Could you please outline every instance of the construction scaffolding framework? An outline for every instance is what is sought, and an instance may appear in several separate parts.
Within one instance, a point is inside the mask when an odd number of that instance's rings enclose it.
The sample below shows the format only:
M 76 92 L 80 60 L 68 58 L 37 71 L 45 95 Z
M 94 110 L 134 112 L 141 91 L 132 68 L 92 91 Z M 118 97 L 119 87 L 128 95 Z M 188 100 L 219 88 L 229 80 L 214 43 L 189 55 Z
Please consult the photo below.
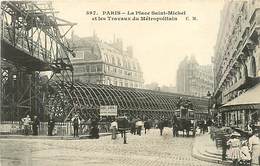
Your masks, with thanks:
M 17 120 L 27 114 L 34 115 L 43 115 L 45 102 L 48 95 L 44 91 L 47 87 L 48 81 L 41 80 L 41 73 L 44 72 L 49 71 L 50 78 L 55 78 L 59 80 L 73 83 L 73 68 L 69 58 L 69 56 L 73 55 L 73 51 L 67 45 L 65 36 L 75 24 L 56 17 L 57 11 L 54 10 L 51 2 L 39 1 L 2 1 L 1 4 L 2 15 L 1 20 L 1 99 L 1 119 L 10 120 Z M 65 33 L 62 34 L 61 27 L 66 29 Z

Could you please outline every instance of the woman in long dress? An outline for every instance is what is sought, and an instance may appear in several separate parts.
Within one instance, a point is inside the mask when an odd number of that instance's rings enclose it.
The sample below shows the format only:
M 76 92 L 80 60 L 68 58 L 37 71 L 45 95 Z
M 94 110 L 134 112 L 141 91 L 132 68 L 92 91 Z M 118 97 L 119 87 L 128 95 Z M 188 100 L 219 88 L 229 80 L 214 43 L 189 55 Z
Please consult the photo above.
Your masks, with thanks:
M 236 133 L 232 133 L 231 136 L 232 137 L 228 140 L 227 144 L 230 145 L 229 156 L 232 160 L 233 162 L 233 166 L 237 166 L 238 165 L 238 161 L 240 158 L 240 140 L 238 139 L 240 136 L 240 134 L 235 132 Z
M 117 137 L 117 132 L 118 126 L 117 121 L 114 120 L 111 124 L 111 127 L 110 127 L 112 134 L 112 139 L 116 139 Z
M 249 149 L 248 142 L 246 141 L 242 141 L 240 151 L 240 165 L 246 166 L 250 165 L 251 157 Z
M 249 149 L 252 154 L 252 166 L 257 165 L 259 166 L 260 164 L 260 142 L 257 131 L 254 131 L 253 135 L 249 138 Z

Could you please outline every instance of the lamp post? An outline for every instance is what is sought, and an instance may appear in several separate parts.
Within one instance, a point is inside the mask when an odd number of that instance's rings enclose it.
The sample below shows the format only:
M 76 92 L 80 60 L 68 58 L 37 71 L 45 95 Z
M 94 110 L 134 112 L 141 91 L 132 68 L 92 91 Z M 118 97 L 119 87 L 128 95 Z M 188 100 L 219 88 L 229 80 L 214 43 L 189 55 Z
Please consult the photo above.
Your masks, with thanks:
M 210 116 L 210 105 L 211 95 L 210 91 L 207 92 L 208 102 L 208 116 Z

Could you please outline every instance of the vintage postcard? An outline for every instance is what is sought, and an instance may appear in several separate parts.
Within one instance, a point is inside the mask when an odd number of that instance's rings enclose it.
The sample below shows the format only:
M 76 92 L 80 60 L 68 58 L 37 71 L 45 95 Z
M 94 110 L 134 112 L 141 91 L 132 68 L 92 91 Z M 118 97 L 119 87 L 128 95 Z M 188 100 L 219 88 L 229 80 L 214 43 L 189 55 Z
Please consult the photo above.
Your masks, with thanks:
M 1 39 L 0 142 L 0 166 L 81 166 L 85 165 L 96 166 L 212 166 L 231 165 L 235 166 L 260 165 L 260 0 L 28 0 L 16 1 L 1 1 Z

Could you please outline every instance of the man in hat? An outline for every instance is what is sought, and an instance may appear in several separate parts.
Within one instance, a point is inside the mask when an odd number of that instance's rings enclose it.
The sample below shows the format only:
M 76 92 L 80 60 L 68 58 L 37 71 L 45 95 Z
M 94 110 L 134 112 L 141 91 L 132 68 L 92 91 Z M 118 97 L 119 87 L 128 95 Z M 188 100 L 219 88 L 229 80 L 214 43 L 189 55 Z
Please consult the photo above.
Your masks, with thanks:
M 29 115 L 26 116 L 26 117 L 22 119 L 22 120 L 24 127 L 24 131 L 25 135 L 29 135 L 31 120 L 31 119 Z
M 160 130 L 160 136 L 162 136 L 163 132 L 163 130 L 165 126 L 164 127 L 165 124 L 163 119 L 161 119 L 158 123 L 158 127 Z
M 55 122 L 54 115 L 52 114 L 49 115 L 48 124 L 48 136 L 52 136 L 53 134 L 53 130 L 55 126 Z
M 141 121 L 140 117 L 136 123 L 137 133 L 140 137 L 141 136 L 141 132 L 143 124 L 142 120 Z
M 78 137 L 78 129 L 80 124 L 80 120 L 78 114 L 76 114 L 72 119 L 73 126 L 74 132 L 74 137 Z
M 38 135 L 38 128 L 40 124 L 39 118 L 35 115 L 32 122 L 33 135 Z

